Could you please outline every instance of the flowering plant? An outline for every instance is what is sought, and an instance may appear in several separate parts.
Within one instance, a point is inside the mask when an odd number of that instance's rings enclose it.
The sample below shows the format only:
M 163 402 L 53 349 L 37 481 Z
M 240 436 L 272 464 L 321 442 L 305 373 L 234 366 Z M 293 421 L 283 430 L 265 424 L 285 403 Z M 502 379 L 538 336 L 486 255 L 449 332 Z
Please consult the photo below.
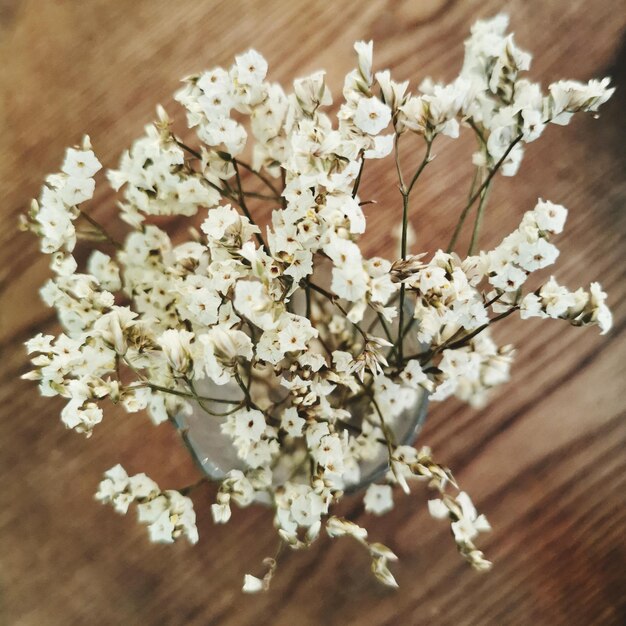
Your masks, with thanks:
M 439 402 L 453 395 L 478 407 L 486 402 L 492 388 L 508 381 L 513 348 L 494 344 L 489 327 L 510 315 L 562 319 L 575 326 L 598 325 L 603 334 L 611 327 L 611 316 L 599 283 L 572 292 L 552 278 L 532 290 L 524 286 L 530 274 L 554 263 L 560 252 L 551 240 L 563 230 L 568 210 L 543 199 L 523 215 L 518 227 L 492 250 L 478 251 L 478 241 L 489 190 L 496 176 L 517 174 L 526 144 L 539 138 L 548 124 L 566 125 L 577 111 L 594 112 L 613 94 L 608 80 L 553 82 L 546 92 L 522 76 L 531 59 L 506 33 L 505 15 L 474 24 L 459 77 L 445 86 L 426 78 L 413 96 L 386 71 L 372 72 L 372 43 L 356 42 L 357 67 L 346 76 L 335 125 L 326 111 L 333 101 L 323 71 L 295 81 L 291 93 L 266 80 L 267 62 L 254 50 L 237 57 L 230 70 L 218 68 L 187 78 L 177 96 L 200 145 L 191 148 L 174 133 L 167 113 L 159 106 L 157 119 L 121 158 L 119 168 L 106 173 L 112 188 L 121 193 L 120 216 L 131 229 L 123 243 L 118 242 L 82 208 L 92 197 L 100 165 L 86 137 L 80 147 L 69 148 L 60 172 L 50 176 L 22 224 L 38 236 L 55 275 L 40 291 L 46 304 L 57 309 L 64 332 L 56 336 L 39 334 L 27 342 L 34 369 L 24 377 L 38 381 L 42 395 L 67 398 L 61 417 L 65 426 L 88 436 L 103 417 L 102 403 L 108 399 L 132 413 L 145 410 L 155 424 L 170 421 L 187 441 L 191 414 L 212 425 L 220 447 L 232 449 L 233 462 L 221 475 L 212 514 L 216 524 L 229 522 L 232 502 L 242 507 L 261 501 L 271 505 L 281 547 L 307 548 L 324 528 L 330 537 L 351 536 L 370 552 L 374 575 L 386 585 L 397 585 L 387 565 L 397 558 L 387 546 L 369 541 L 366 529 L 331 514 L 331 506 L 356 485 L 371 481 L 364 468 L 382 459 L 383 471 L 364 493 L 365 510 L 378 515 L 391 509 L 393 484 L 408 492 L 410 482 L 424 480 L 436 495 L 427 505 L 433 517 L 447 519 L 460 554 L 479 571 L 491 566 L 474 541 L 491 527 L 445 467 L 435 462 L 428 447 L 414 448 L 398 436 L 425 397 Z M 430 162 L 438 137 L 458 138 L 461 126 L 477 138 L 474 182 L 446 249 L 431 256 L 409 254 L 411 192 Z M 165 491 L 144 474 L 129 476 L 119 464 L 106 472 L 95 497 L 124 514 L 133 502 L 153 541 L 171 543 L 183 535 L 193 544 L 199 539 L 189 487 Z M 367 228 L 358 191 L 369 160 L 394 156 L 399 182 L 398 212 L 399 254 L 395 261 L 364 257 L 357 242 Z M 170 241 L 161 216 L 196 216 L 203 219 L 188 241 Z M 424 145 L 421 165 L 408 175 L 401 162 L 399 144 L 412 136 Z M 244 592 L 267 589 L 277 562 L 268 557 L 263 577 L 245 575 Z M 72 252 L 79 238 L 97 243 L 81 273 Z M 249 210 L 254 201 L 272 207 L 271 225 L 262 232 Z M 475 207 L 470 247 L 464 258 L 456 253 L 458 237 Z M 255 178 L 260 192 L 242 185 Z M 251 163 L 244 155 L 251 134 Z

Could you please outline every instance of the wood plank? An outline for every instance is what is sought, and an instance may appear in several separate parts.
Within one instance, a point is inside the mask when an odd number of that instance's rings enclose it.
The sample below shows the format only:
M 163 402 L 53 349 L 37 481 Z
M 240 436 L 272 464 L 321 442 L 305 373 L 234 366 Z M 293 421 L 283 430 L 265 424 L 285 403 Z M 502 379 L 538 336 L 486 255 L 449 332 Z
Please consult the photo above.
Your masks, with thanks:
M 92 501 L 102 470 L 120 461 L 132 472 L 145 471 L 163 485 L 175 487 L 192 481 L 196 471 L 169 427 L 153 428 L 146 418 L 112 410 L 89 441 L 61 428 L 58 399 L 39 398 L 31 383 L 17 379 L 28 363 L 21 343 L 40 328 L 56 329 L 55 321 L 35 292 L 49 274 L 32 237 L 16 233 L 17 216 L 37 193 L 45 175 L 58 167 L 65 148 L 87 131 L 104 166 L 114 167 L 119 154 L 152 118 L 157 101 L 176 112 L 171 95 L 181 76 L 217 64 L 229 64 L 236 53 L 255 46 L 269 59 L 271 78 L 284 82 L 324 66 L 337 100 L 344 75 L 353 65 L 352 41 L 374 38 L 376 67 L 392 67 L 398 79 L 453 78 L 462 57 L 462 43 L 472 22 L 502 9 L 497 0 L 343 2 L 268 0 L 216 2 L 145 0 L 94 0 L 88 3 L 12 1 L 0 5 L 0 95 L 0 195 L 4 200 L 0 219 L 0 459 L 4 504 L 0 509 L 0 623 L 24 626 L 79 624 L 517 624 L 622 624 L 625 620 L 625 457 L 626 291 L 624 253 L 626 249 L 624 111 L 626 13 L 618 0 L 557 0 L 542 3 L 506 2 L 518 43 L 535 54 L 532 74 L 546 83 L 564 76 L 581 79 L 612 74 L 621 87 L 598 119 L 582 118 L 567 128 L 552 128 L 528 150 L 519 177 L 498 180 L 491 198 L 483 242 L 494 246 L 541 196 L 569 206 L 570 213 L 555 274 L 571 288 L 598 279 L 608 289 L 616 326 L 609 336 L 553 322 L 507 320 L 496 336 L 518 346 L 513 382 L 497 393 L 488 408 L 478 412 L 453 401 L 433 407 L 420 441 L 431 444 L 438 458 L 457 470 L 457 476 L 495 527 L 484 546 L 497 565 L 489 575 L 475 575 L 459 559 L 446 529 L 427 516 L 424 490 L 398 499 L 395 511 L 381 520 L 365 514 L 357 497 L 340 506 L 369 527 L 371 536 L 391 545 L 402 559 L 395 569 L 401 588 L 396 593 L 382 588 L 369 576 L 367 559 L 351 542 L 322 539 L 308 553 L 287 555 L 270 593 L 260 597 L 241 597 L 241 578 L 276 548 L 268 510 L 237 511 L 226 528 L 212 525 L 209 509 L 215 490 L 205 486 L 194 495 L 201 533 L 199 546 L 154 546 L 131 517 L 119 517 Z M 411 210 L 421 249 L 431 251 L 445 244 L 470 182 L 470 138 L 437 143 L 429 175 L 419 182 Z M 367 209 L 366 253 L 392 255 L 394 244 L 388 234 L 401 209 L 391 162 L 368 164 L 362 197 L 378 200 Z M 92 212 L 115 233 L 122 233 L 111 191 L 99 186 Z M 421 159 L 420 147 L 406 152 L 407 167 Z M 183 237 L 186 225 L 173 220 L 172 231 Z

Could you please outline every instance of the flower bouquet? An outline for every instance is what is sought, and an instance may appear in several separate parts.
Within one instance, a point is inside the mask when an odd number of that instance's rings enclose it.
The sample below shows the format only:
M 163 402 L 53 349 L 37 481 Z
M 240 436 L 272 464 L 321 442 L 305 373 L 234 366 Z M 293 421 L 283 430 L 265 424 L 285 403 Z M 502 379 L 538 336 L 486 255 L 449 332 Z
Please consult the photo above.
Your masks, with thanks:
M 268 589 L 282 550 L 308 548 L 323 530 L 332 537 L 350 536 L 370 553 L 374 576 L 387 585 L 397 585 L 388 565 L 397 558 L 390 548 L 369 539 L 366 529 L 333 514 L 332 507 L 346 494 L 364 489 L 365 510 L 378 516 L 392 509 L 394 485 L 408 493 L 413 481 L 424 481 L 434 494 L 427 507 L 435 518 L 448 520 L 459 553 L 478 571 L 491 566 L 474 541 L 490 527 L 446 467 L 435 461 L 428 447 L 412 447 L 428 404 L 455 396 L 480 408 L 487 402 L 491 389 L 508 381 L 514 348 L 494 344 L 489 328 L 510 315 L 559 319 L 575 326 L 597 325 L 604 334 L 612 323 L 600 284 L 572 291 L 551 278 L 530 289 L 529 275 L 554 263 L 560 253 L 552 240 L 564 230 L 566 208 L 543 199 L 521 217 L 518 227 L 491 250 L 481 250 L 478 242 L 490 188 L 499 176 L 516 175 L 527 144 L 538 139 L 548 124 L 566 125 L 576 112 L 594 112 L 613 94 L 608 80 L 553 82 L 546 91 L 523 76 L 532 59 L 506 32 L 508 19 L 501 15 L 473 25 L 459 77 L 445 85 L 426 78 L 411 95 L 408 82 L 394 82 L 388 70 L 373 73 L 372 43 L 356 42 L 356 68 L 345 77 L 342 102 L 335 106 L 323 71 L 295 80 L 290 91 L 266 80 L 267 62 L 253 49 L 237 57 L 231 69 L 216 68 L 187 78 L 175 98 L 185 110 L 192 141 L 178 137 L 164 108 L 106 177 L 119 196 L 119 215 L 130 231 L 120 243 L 86 210 L 101 166 L 86 137 L 78 147 L 68 149 L 59 173 L 50 175 L 22 224 L 39 237 L 55 276 L 40 289 L 45 304 L 56 309 L 64 332 L 56 336 L 38 334 L 26 344 L 34 369 L 24 377 L 38 381 L 42 395 L 66 398 L 61 418 L 66 427 L 88 436 L 102 419 L 105 403 L 119 404 L 130 413 L 145 411 L 156 425 L 169 421 L 197 461 L 202 478 L 219 483 L 212 513 L 215 523 L 228 523 L 232 507 L 264 503 L 273 509 L 279 547 L 259 576 L 245 575 L 244 592 Z M 468 199 L 451 228 L 449 244 L 433 254 L 409 254 L 411 198 L 443 138 L 455 139 L 462 130 L 475 136 L 474 175 Z M 171 543 L 183 536 L 193 544 L 199 539 L 189 487 L 164 490 L 144 474 L 129 476 L 119 464 L 105 472 L 95 498 L 125 514 L 132 503 L 153 541 Z M 365 258 L 358 244 L 367 227 L 359 185 L 368 175 L 367 161 L 386 158 L 397 169 L 398 205 L 385 209 L 399 236 L 397 259 Z M 166 216 L 189 217 L 189 239 L 169 239 Z M 424 155 L 414 172 L 401 162 L 401 143 Z M 80 271 L 73 253 L 79 239 L 94 246 Z M 271 224 L 262 230 L 255 221 L 253 207 L 262 205 L 271 211 Z M 461 255 L 457 243 L 463 228 L 472 234 L 469 249 Z

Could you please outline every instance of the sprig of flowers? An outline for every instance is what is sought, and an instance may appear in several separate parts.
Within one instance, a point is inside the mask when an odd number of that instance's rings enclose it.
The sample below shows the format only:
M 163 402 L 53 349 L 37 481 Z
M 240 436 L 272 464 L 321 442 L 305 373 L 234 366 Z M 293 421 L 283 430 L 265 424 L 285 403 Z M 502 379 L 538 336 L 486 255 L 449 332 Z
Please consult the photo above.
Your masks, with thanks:
M 267 590 L 285 546 L 297 550 L 311 545 L 324 527 L 331 537 L 352 536 L 370 552 L 374 575 L 386 585 L 397 586 L 387 565 L 397 559 L 389 547 L 369 542 L 366 529 L 332 515 L 332 506 L 363 479 L 362 466 L 385 458 L 389 470 L 380 484 L 370 484 L 365 494 L 365 511 L 381 515 L 393 507 L 393 484 L 408 492 L 411 480 L 425 480 L 439 497 L 428 502 L 432 516 L 448 519 L 460 554 L 478 571 L 490 565 L 473 541 L 490 527 L 444 466 L 435 463 L 428 448 L 418 450 L 395 439 L 422 395 L 439 402 L 453 395 L 478 407 L 487 403 L 491 389 L 508 381 L 514 349 L 494 343 L 490 326 L 511 315 L 563 319 L 576 326 L 597 325 L 604 334 L 612 322 L 600 284 L 571 292 L 551 278 L 536 290 L 524 291 L 530 274 L 553 264 L 560 253 L 552 240 L 563 231 L 567 209 L 544 199 L 522 217 L 519 227 L 492 250 L 479 251 L 479 238 L 489 192 L 498 175 L 514 176 L 520 168 L 526 144 L 538 139 L 549 124 L 566 125 L 576 112 L 595 112 L 614 93 L 607 80 L 553 82 L 547 91 L 524 77 L 532 58 L 506 33 L 507 18 L 501 15 L 473 25 L 459 77 L 445 86 L 426 78 L 413 95 L 407 82 L 395 83 L 389 70 L 373 72 L 373 42 L 356 43 L 357 63 L 345 80 L 335 122 L 327 109 L 334 102 L 323 71 L 295 80 L 291 92 L 266 79 L 267 62 L 253 49 L 237 57 L 231 69 L 215 68 L 187 78 L 175 98 L 184 108 L 196 142 L 192 147 L 174 134 L 168 114 L 159 106 L 158 118 L 107 173 L 109 183 L 120 195 L 120 217 L 131 229 L 122 243 L 115 240 L 82 206 L 93 197 L 96 173 L 102 168 L 86 137 L 80 147 L 69 148 L 59 173 L 50 176 L 21 225 L 38 236 L 54 275 L 40 290 L 44 302 L 57 310 L 64 331 L 57 336 L 40 334 L 26 343 L 34 369 L 24 377 L 38 381 L 42 395 L 66 398 L 61 418 L 67 427 L 88 436 L 102 419 L 105 398 L 133 413 L 146 410 L 155 425 L 168 421 L 187 437 L 177 418 L 196 409 L 219 424 L 239 463 L 222 478 L 211 511 L 215 523 L 228 523 L 233 503 L 243 508 L 260 501 L 271 505 L 281 547 L 267 561 L 264 577 L 245 575 L 244 592 Z M 431 256 L 409 254 L 411 196 L 443 136 L 454 140 L 462 130 L 476 136 L 475 178 L 448 245 Z M 183 535 L 193 544 L 198 538 L 189 489 L 163 491 L 142 473 L 130 478 L 119 464 L 106 472 L 96 497 L 124 514 L 133 502 L 153 541 L 171 542 Z M 359 189 L 370 161 L 393 155 L 401 195 L 391 220 L 399 222 L 399 259 L 365 258 L 358 243 L 366 228 Z M 160 226 L 162 216 L 197 216 L 203 219 L 188 241 L 175 244 Z M 409 174 L 401 162 L 399 144 L 412 140 L 424 144 L 420 167 Z M 73 255 L 78 238 L 95 243 L 82 274 Z M 470 247 L 465 257 L 456 252 L 459 236 L 475 208 Z M 255 223 L 253 207 L 261 202 L 272 208 L 271 224 L 263 230 Z M 243 186 L 243 172 L 256 179 L 256 189 Z

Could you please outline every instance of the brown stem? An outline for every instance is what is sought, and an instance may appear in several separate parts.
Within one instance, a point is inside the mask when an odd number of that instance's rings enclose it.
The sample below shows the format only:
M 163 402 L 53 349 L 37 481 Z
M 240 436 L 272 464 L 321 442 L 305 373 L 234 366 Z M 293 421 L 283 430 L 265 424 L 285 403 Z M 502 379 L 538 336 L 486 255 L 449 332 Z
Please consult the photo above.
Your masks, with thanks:
M 110 235 L 109 234 L 104 227 L 88 214 L 81 209 L 78 210 L 81 216 L 95 228 L 99 231 L 106 241 L 107 241 L 117 249 L 120 250 L 123 246 Z
M 252 225 L 256 225 L 256 224 L 252 217 L 246 204 L 238 166 L 238 162 L 234 159 L 232 160 L 235 172 L 236 180 L 238 186 L 239 200 L 239 205 L 242 210 Z M 269 252 L 267 247 L 261 234 L 258 232 L 254 234 L 257 240 L 263 249 Z

